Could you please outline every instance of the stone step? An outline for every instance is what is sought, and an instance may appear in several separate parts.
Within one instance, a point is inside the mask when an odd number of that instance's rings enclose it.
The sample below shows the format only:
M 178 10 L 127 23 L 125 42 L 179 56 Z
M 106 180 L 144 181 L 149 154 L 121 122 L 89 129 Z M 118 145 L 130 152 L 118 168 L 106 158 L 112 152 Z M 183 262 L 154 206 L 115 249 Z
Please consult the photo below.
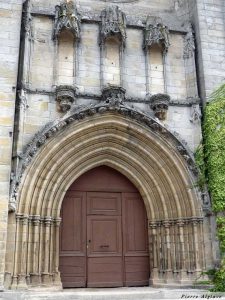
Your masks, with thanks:
M 73 289 L 66 289 L 61 291 L 51 290 L 43 290 L 13 291 L 5 291 L 0 294 L 0 300 L 67 300 L 140 300 L 163 299 L 214 299 L 216 298 L 225 300 L 225 295 L 213 294 L 205 290 L 189 289 L 156 289 L 148 287 L 140 288 L 105 288 L 97 289 L 99 288 Z

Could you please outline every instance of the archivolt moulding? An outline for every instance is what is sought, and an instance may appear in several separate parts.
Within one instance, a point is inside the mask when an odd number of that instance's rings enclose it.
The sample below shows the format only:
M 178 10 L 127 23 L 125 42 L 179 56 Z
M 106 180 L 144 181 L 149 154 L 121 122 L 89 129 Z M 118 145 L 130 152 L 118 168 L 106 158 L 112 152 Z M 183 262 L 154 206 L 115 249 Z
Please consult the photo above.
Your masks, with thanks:
M 65 115 L 61 118 L 49 123 L 40 131 L 36 134 L 31 142 L 27 146 L 20 158 L 20 163 L 18 168 L 17 175 L 13 178 L 11 186 L 11 196 L 9 204 L 9 211 L 15 211 L 17 206 L 17 201 L 18 189 L 24 172 L 38 152 L 39 148 L 40 148 L 59 131 L 63 130 L 72 123 L 76 121 L 80 121 L 88 117 L 98 114 L 107 114 L 107 112 L 113 112 L 126 118 L 134 120 L 138 123 L 143 125 L 163 138 L 170 142 L 181 155 L 185 161 L 187 167 L 194 177 L 197 178 L 198 174 L 198 170 L 195 164 L 194 159 L 190 151 L 188 150 L 184 141 L 180 140 L 178 135 L 171 132 L 164 125 L 142 112 L 128 106 L 119 101 L 108 101 L 108 97 L 107 100 L 96 105 L 82 106 L 73 108 Z

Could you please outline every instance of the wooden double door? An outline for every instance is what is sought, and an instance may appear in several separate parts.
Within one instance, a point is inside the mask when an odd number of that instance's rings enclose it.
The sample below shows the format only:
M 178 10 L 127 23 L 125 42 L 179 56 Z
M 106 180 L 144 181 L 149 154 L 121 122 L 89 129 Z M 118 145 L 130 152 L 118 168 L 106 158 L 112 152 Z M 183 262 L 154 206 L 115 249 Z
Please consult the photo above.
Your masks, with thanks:
M 63 287 L 108 287 L 131 286 L 141 286 L 148 285 L 149 279 L 149 265 L 146 210 L 140 195 L 132 184 L 119 173 L 114 170 L 107 167 L 100 167 L 90 171 L 91 175 L 91 182 L 88 174 L 83 175 L 81 179 L 75 182 L 68 191 L 63 202 L 61 214 L 62 218 L 62 223 L 60 233 L 60 270 Z M 98 183 L 100 178 L 102 178 L 100 187 Z

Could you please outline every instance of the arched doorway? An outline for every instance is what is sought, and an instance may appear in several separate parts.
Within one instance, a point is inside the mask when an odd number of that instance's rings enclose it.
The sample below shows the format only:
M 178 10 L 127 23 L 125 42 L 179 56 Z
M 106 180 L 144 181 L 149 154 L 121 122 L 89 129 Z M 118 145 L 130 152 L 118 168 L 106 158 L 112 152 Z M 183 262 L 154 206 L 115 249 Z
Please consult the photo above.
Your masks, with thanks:
M 62 223 L 60 229 L 60 253 L 59 266 L 63 287 L 106 287 L 129 286 L 141 286 L 148 285 L 149 281 L 149 257 L 147 223 L 147 216 L 144 203 L 138 191 L 132 183 L 124 176 L 117 171 L 107 166 L 101 166 L 91 170 L 84 174 L 71 185 L 66 194 L 63 202 L 61 211 Z

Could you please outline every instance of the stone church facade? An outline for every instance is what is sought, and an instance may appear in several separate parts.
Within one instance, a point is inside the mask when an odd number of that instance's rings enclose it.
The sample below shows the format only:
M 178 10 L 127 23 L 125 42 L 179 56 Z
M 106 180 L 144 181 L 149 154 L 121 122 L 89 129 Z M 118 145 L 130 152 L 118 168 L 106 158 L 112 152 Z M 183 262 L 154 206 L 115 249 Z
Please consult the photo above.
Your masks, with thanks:
M 201 112 L 212 90 L 225 81 L 225 5 L 223 0 L 81 0 L 77 1 L 37 0 L 10 0 L 0 2 L 1 35 L 0 132 L 0 289 L 24 289 L 32 287 L 119 286 L 129 285 L 176 286 L 191 286 L 203 271 L 214 267 L 220 261 L 215 231 L 215 224 L 208 191 L 200 191 L 197 185 L 198 171 L 193 154 L 201 141 Z M 70 200 L 75 204 L 78 190 L 85 195 L 80 205 L 87 202 L 87 212 L 77 208 L 72 215 L 69 209 L 61 210 Z M 136 195 L 137 207 L 144 207 L 143 216 L 139 208 L 134 210 L 129 223 L 125 217 L 132 208 L 126 205 L 126 195 Z M 113 277 L 112 261 L 116 261 L 121 271 L 117 279 Z M 94 272 L 98 263 L 103 270 L 104 283 Z M 111 200 L 106 208 L 99 208 L 107 202 L 98 200 L 103 195 L 108 200 L 118 195 L 118 200 Z M 96 249 L 90 255 L 92 240 L 88 238 L 90 231 L 96 240 Z M 80 248 L 70 245 L 72 238 L 80 243 Z M 94 230 L 94 218 L 103 225 Z M 96 170 L 98 175 L 89 177 L 91 170 Z M 96 200 L 89 203 L 90 191 Z M 104 237 L 98 245 L 100 231 Z M 67 267 L 77 258 L 73 268 Z M 64 252 L 64 241 L 69 245 Z M 144 229 L 147 234 L 141 241 Z M 141 249 L 141 242 L 148 246 Z M 115 239 L 115 246 L 109 244 Z M 91 282 L 91 276 L 96 276 Z

